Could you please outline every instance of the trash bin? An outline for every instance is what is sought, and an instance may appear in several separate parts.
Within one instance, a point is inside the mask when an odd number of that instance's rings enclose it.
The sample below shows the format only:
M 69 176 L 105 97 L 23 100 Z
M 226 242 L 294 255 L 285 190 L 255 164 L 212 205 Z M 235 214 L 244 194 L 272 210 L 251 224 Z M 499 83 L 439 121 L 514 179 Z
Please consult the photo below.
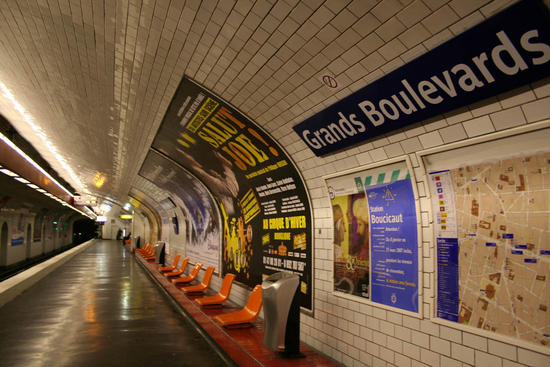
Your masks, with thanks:
M 155 245 L 155 263 L 157 264 L 164 265 L 165 261 L 165 243 L 163 242 L 157 242 Z
M 264 310 L 264 322 L 265 326 L 264 339 L 264 345 L 271 350 L 282 352 L 283 357 L 292 358 L 296 358 L 303 357 L 299 350 L 300 324 L 299 280 L 299 275 L 283 272 L 277 272 L 266 278 L 262 284 L 262 299 Z

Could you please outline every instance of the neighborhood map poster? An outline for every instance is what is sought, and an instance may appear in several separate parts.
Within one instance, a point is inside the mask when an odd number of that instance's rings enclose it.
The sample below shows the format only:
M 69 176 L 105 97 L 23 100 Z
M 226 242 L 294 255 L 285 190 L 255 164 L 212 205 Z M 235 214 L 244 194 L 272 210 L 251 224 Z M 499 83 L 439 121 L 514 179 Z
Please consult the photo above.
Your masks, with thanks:
M 537 152 L 524 155 L 486 161 L 430 172 L 429 179 L 433 208 L 437 258 L 437 317 L 451 321 L 545 346 L 550 343 L 550 293 L 547 286 L 550 275 L 550 152 Z

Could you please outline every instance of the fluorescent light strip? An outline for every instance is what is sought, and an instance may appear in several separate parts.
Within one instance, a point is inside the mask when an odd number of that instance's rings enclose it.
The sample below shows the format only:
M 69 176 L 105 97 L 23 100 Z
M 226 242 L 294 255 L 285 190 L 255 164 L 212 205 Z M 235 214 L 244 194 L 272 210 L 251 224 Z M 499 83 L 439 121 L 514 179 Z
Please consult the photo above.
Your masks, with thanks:
M 25 184 L 29 184 L 31 182 L 22 177 L 14 177 L 14 179 Z
M 10 100 L 14 107 L 19 113 L 23 119 L 32 129 L 35 133 L 43 142 L 48 149 L 55 157 L 61 165 L 69 174 L 76 184 L 83 190 L 84 186 L 78 177 L 72 169 L 66 162 L 66 161 L 57 151 L 55 147 L 47 138 L 47 136 L 40 126 L 34 123 L 32 117 L 25 109 L 15 98 L 4 83 L 0 82 L 0 88 L 6 98 Z M 74 196 L 44 171 L 34 161 L 30 160 L 29 162 L 34 165 L 65 191 L 71 196 Z
M 0 173 L 1 172 L 11 177 L 16 177 L 19 175 L 5 168 L 1 168 L 3 169 L 0 169 Z
M 20 149 L 12 142 L 5 136 L 1 133 L 0 134 L 0 139 L 6 143 L 21 156 L 28 162 L 32 165 L 47 177 L 53 182 L 60 188 L 73 198 L 75 196 L 71 193 L 65 188 L 47 172 Z

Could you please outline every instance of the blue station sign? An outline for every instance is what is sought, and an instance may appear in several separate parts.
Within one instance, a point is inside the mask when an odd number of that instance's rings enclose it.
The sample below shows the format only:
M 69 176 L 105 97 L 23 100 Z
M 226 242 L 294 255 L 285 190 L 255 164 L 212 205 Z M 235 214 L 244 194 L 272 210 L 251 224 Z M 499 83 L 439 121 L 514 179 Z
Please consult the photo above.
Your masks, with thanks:
M 318 156 L 336 151 L 383 134 L 521 86 L 550 75 L 550 18 L 546 6 L 537 0 L 521 1 L 398 69 L 357 91 L 299 124 L 293 127 L 312 151 Z

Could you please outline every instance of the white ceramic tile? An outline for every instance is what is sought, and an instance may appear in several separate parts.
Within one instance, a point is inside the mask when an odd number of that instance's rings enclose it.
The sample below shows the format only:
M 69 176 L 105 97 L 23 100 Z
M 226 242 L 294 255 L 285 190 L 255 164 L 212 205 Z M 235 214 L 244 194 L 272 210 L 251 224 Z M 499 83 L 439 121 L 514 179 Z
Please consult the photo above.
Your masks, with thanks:
M 475 356 L 474 349 L 459 344 L 453 343 L 452 342 L 451 349 L 451 355 L 453 359 L 456 359 L 469 364 L 473 365 L 475 360 Z
M 493 355 L 477 350 L 475 352 L 475 364 L 480 366 L 495 367 L 501 367 L 502 365 L 502 360 L 500 357 Z
M 550 356 L 529 350 L 523 349 L 518 349 L 518 362 L 529 366 L 536 367 L 542 367 L 550 365 Z
M 502 130 L 522 125 L 526 123 L 526 120 L 522 110 L 520 107 L 515 107 L 508 109 L 497 112 L 490 115 L 491 120 L 496 130 Z
M 438 354 L 431 351 L 427 349 L 422 348 L 421 351 L 421 356 L 420 360 L 424 363 L 430 366 L 436 367 L 440 367 L 439 361 L 440 363 L 440 359 Z
M 464 128 L 469 137 L 473 137 L 489 133 L 494 131 L 494 127 L 489 117 L 490 116 L 484 116 L 477 118 L 464 122 L 463 125 Z
M 441 355 L 450 356 L 451 354 L 451 344 L 449 341 L 438 338 L 439 337 L 430 336 L 430 350 L 437 353 Z
M 525 104 L 521 106 L 527 122 L 534 122 L 550 118 L 550 97 L 540 99 L 530 103 Z
M 431 13 L 430 9 L 426 6 L 424 2 L 419 0 L 415 0 L 396 15 L 396 16 L 406 27 L 410 27 L 419 22 Z
M 457 124 L 442 129 L 439 131 L 444 143 L 449 143 L 465 139 L 467 138 L 467 136 L 462 124 Z

